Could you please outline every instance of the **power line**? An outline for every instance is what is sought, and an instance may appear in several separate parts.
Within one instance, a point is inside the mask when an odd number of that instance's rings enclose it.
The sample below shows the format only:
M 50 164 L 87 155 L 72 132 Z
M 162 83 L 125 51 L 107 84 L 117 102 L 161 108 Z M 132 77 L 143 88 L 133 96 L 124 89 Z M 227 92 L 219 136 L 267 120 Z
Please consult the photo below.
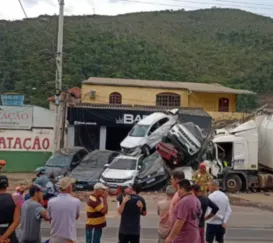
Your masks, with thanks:
M 225 1 L 217 0 L 213 0 L 215 1 L 222 2 L 221 4 L 217 3 L 214 4 L 216 5 L 223 6 L 233 8 L 244 8 L 260 10 L 259 9 L 269 10 L 273 10 L 273 8 L 268 7 L 254 7 L 254 5 L 261 6 L 271 6 L 273 7 L 273 5 L 269 5 L 255 4 L 250 4 L 253 6 L 249 6 L 249 3 L 240 2 L 241 4 L 245 4 L 243 5 L 235 5 L 231 6 L 227 4 L 224 4 Z M 180 5 L 170 4 L 159 3 L 147 1 L 131 0 L 121 0 L 119 1 L 128 2 L 137 3 L 153 5 L 157 5 L 169 7 L 187 8 L 196 9 L 192 6 L 190 7 L 183 5 L 184 6 Z M 170 1 L 177 2 L 178 2 L 182 4 L 184 2 L 189 3 L 202 4 L 209 5 L 213 5 L 214 3 L 203 2 L 186 0 L 172 0 Z M 235 3 L 235 1 L 228 1 L 230 2 Z M 236 3 L 238 3 L 237 1 Z
M 21 1 L 22 0 L 18 0 L 19 3 L 24 14 L 27 19 L 28 17 L 25 10 L 23 5 Z

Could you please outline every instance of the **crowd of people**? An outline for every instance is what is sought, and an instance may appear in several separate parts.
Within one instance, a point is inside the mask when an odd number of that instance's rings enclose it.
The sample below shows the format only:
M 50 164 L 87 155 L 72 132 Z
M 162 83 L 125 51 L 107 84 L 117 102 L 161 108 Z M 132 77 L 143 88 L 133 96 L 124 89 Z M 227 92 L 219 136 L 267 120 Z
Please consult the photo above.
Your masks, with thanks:
M 70 178 L 66 177 L 59 180 L 57 190 L 53 178 L 45 178 L 44 173 L 39 172 L 31 185 L 26 188 L 18 187 L 13 195 L 7 192 L 8 185 L 8 178 L 0 174 L 0 243 L 41 243 L 41 223 L 43 219 L 51 224 L 49 243 L 73 243 L 77 241 L 77 231 L 76 222 L 80 216 L 81 201 L 71 195 L 73 186 Z M 219 243 L 223 243 L 227 223 L 232 211 L 230 206 L 228 197 L 220 190 L 218 182 L 210 180 L 209 184 L 205 183 L 206 173 L 206 168 L 202 165 L 193 179 L 195 184 L 186 179 L 184 173 L 180 170 L 173 170 L 171 178 L 171 184 L 166 189 L 166 198 L 158 203 L 159 224 L 158 229 L 158 243 L 211 243 L 215 240 Z M 117 196 L 117 211 L 121 217 L 118 234 L 118 243 L 139 243 L 141 232 L 141 217 L 147 215 L 147 207 L 144 198 L 139 195 L 141 189 L 136 184 L 123 188 L 122 194 Z M 102 183 L 96 183 L 86 203 L 86 243 L 101 243 L 102 235 L 107 223 L 106 216 L 108 212 L 108 187 Z M 51 187 L 50 197 L 45 208 L 45 196 L 49 193 L 43 188 Z M 28 189 L 28 197 L 23 198 L 23 193 Z M 206 196 L 209 188 L 210 195 Z

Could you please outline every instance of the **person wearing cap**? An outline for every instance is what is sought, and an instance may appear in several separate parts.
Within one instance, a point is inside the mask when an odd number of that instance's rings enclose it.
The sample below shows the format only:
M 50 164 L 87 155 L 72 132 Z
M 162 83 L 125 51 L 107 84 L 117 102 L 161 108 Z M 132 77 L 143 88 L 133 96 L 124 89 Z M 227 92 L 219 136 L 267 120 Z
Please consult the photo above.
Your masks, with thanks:
M 72 189 L 72 185 L 73 181 L 68 177 L 63 177 L 58 183 L 58 185 L 60 192 L 57 197 L 51 198 L 48 202 L 48 207 L 47 209 L 51 224 L 50 243 L 74 243 L 77 239 L 77 231 L 76 222 L 80 215 L 80 208 L 81 204 L 79 199 L 76 198 L 71 195 Z
M 101 243 L 102 229 L 107 226 L 106 225 L 106 220 L 105 216 L 108 212 L 108 205 L 107 201 L 108 193 L 108 188 L 102 183 L 98 183 L 94 185 L 93 191 L 88 199 L 87 204 L 87 212 L 86 233 L 86 243 Z
M 18 243 L 18 240 L 15 231 L 18 226 L 20 222 L 20 207 L 19 203 L 15 201 L 11 194 L 7 193 L 7 189 L 9 185 L 7 176 L 1 175 L 0 176 L 0 229 L 0 242 L 10 241 L 8 242 L 13 243 Z
M 41 203 L 43 199 L 43 194 L 41 186 L 33 184 L 29 189 L 29 193 L 31 198 L 24 203 L 21 210 L 21 214 L 20 237 L 20 242 L 23 243 L 41 243 L 41 220 L 43 219 L 47 221 L 49 220 L 49 218 L 47 212 L 44 207 L 42 207 Z
M 217 205 L 210 200 L 207 196 L 202 196 L 201 189 L 202 188 L 198 185 L 193 185 L 193 191 L 194 195 L 198 198 L 201 204 L 202 212 L 202 214 L 199 222 L 199 226 L 200 236 L 201 240 L 200 243 L 205 243 L 205 234 L 204 236 L 205 230 L 205 220 L 208 220 L 213 217 L 217 213 L 219 209 Z M 211 210 L 211 212 L 205 217 L 207 210 L 209 207 Z
M 208 188 L 211 181 L 212 180 L 211 176 L 208 171 L 207 173 L 206 166 L 206 165 L 203 161 L 203 163 L 200 163 L 200 166 L 198 170 L 193 174 L 192 179 L 193 182 L 201 187 L 201 193 L 203 196 L 207 196 L 208 192 Z
M 219 183 L 217 180 L 213 180 L 211 184 L 210 185 L 209 189 L 211 193 L 208 198 L 218 206 L 219 210 L 216 214 L 216 215 L 207 221 L 206 238 L 206 242 L 209 243 L 213 243 L 215 239 L 217 242 L 222 243 L 224 242 L 224 237 L 226 230 L 226 226 L 229 219 L 231 215 L 232 211 L 230 204 L 229 199 L 223 192 L 219 190 Z
M 47 175 L 46 174 L 46 169 L 44 167 L 40 167 L 35 170 L 37 178 L 36 179 L 34 183 L 35 184 L 40 185 L 44 190 L 46 187 L 46 185 L 49 181 L 49 179 Z

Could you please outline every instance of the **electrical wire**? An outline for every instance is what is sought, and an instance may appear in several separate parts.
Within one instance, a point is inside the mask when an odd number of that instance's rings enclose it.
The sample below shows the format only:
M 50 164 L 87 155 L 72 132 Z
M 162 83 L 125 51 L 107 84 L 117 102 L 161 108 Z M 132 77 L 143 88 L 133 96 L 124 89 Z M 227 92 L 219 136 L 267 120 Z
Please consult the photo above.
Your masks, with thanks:
M 215 5 L 224 6 L 227 8 L 244 8 L 260 10 L 271 10 L 273 9 L 273 5 L 265 5 L 253 3 L 251 7 L 250 4 L 250 3 L 239 2 L 242 4 L 245 4 L 243 5 L 234 5 L 234 3 L 239 3 L 234 1 L 230 1 L 230 3 L 233 3 L 231 7 L 228 3 L 224 5 L 225 1 L 218 0 L 214 0 L 214 1 L 221 2 L 223 3 L 218 4 L 220 3 L 215 3 Z M 119 0 L 123 2 L 128 2 L 144 4 L 155 5 L 170 7 L 186 8 L 197 9 L 192 6 L 178 5 L 172 4 L 159 3 L 147 1 L 137 0 Z M 173 2 L 178 2 L 182 4 L 185 3 L 203 4 L 206 5 L 214 5 L 214 3 L 206 2 L 195 1 L 187 0 L 170 0 Z M 253 7 L 256 6 L 272 6 L 272 8 L 268 7 Z
M 21 1 L 22 0 L 18 0 L 19 3 L 24 14 L 27 19 L 28 17 L 25 10 L 23 5 Z

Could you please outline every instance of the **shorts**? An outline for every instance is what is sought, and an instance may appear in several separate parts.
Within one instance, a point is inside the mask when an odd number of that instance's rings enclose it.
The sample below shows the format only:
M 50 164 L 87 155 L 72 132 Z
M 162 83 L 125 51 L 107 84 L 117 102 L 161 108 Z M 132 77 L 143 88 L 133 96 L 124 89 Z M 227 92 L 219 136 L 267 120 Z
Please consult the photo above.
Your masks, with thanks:
M 222 225 L 207 224 L 206 235 L 206 242 L 209 243 L 213 243 L 214 241 L 214 240 L 219 243 L 224 243 L 224 236 L 226 231 L 225 228 L 222 227 Z

